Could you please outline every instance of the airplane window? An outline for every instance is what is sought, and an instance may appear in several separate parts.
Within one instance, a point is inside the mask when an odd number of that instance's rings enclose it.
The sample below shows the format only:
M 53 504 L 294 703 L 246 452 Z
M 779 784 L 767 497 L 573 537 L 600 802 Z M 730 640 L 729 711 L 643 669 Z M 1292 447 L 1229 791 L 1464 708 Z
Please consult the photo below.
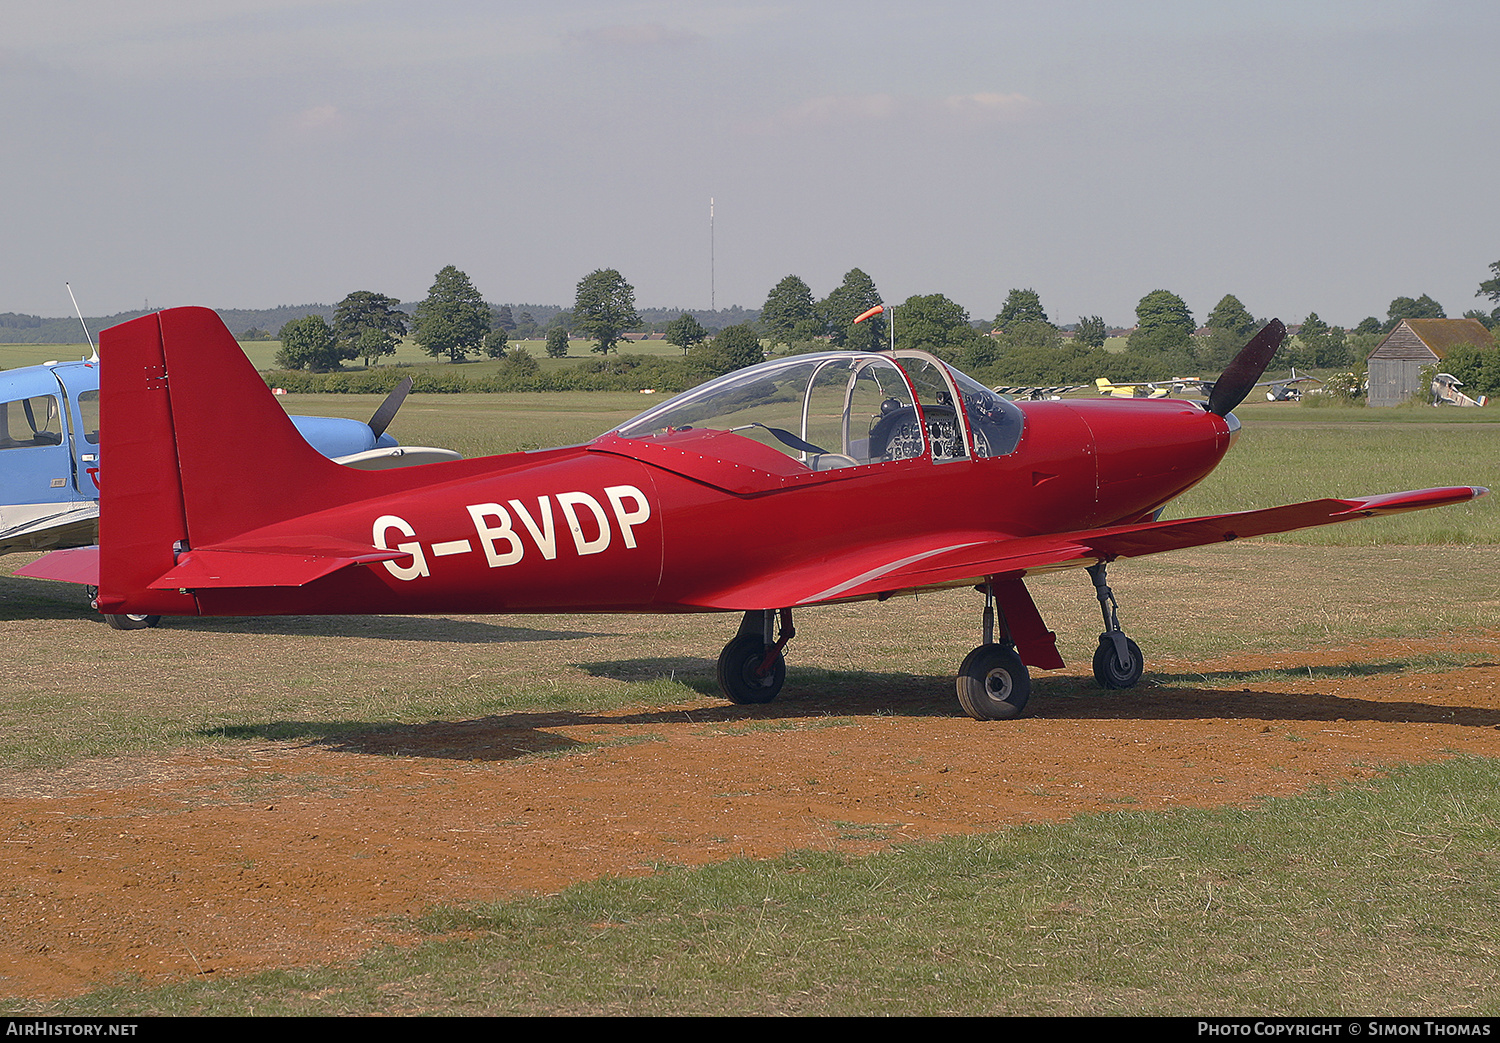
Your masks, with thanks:
M 3 410 L 4 429 L 0 433 L 0 450 L 12 448 L 58 445 L 62 440 L 58 400 L 51 396 L 38 396 L 4 403 Z
M 77 406 L 82 422 L 82 430 L 87 441 L 92 444 L 97 444 L 99 440 L 99 392 L 95 390 L 82 392 L 77 398 Z
M 966 375 L 955 370 L 954 376 L 963 400 L 965 412 L 974 435 L 976 457 L 1004 456 L 1014 451 L 1019 442 L 1024 422 L 1024 415 L 1018 407 Z
M 949 462 L 968 458 L 968 453 L 963 431 L 946 380 L 933 362 L 924 357 L 902 357 L 903 366 L 916 389 L 926 421 L 927 430 L 932 442 L 932 454 L 934 462 Z

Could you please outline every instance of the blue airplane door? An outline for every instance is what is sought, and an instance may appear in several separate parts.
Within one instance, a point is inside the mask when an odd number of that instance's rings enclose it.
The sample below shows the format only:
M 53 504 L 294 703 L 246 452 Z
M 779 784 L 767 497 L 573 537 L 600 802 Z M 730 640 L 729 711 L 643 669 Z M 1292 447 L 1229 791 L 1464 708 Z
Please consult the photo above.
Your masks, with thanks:
M 74 461 L 74 487 L 81 496 L 91 499 L 97 499 L 99 495 L 99 391 L 95 387 L 71 397 L 71 438 Z
M 41 389 L 27 389 L 20 394 L 0 404 L 0 501 L 7 505 L 42 504 L 69 501 L 77 497 L 73 486 L 73 467 L 58 395 Z

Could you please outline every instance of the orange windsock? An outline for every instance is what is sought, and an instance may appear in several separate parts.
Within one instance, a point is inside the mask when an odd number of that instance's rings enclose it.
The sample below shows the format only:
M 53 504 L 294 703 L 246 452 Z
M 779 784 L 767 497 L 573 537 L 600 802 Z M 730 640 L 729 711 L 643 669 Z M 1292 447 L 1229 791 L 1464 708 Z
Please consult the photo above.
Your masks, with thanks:
M 853 322 L 857 324 L 873 316 L 880 314 L 885 310 L 883 305 L 877 305 L 865 311 L 856 317 Z

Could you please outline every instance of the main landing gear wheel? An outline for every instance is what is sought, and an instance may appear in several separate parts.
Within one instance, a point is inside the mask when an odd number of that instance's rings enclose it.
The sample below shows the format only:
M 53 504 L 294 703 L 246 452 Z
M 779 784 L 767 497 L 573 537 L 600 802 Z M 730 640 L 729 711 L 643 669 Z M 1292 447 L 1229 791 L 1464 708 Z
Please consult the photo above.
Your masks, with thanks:
M 1114 638 L 1107 633 L 1101 636 L 1099 646 L 1093 657 L 1093 671 L 1095 679 L 1103 688 L 1117 690 L 1133 688 L 1139 681 L 1144 669 L 1143 655 L 1137 643 L 1119 634 L 1119 649 Z
M 982 645 L 971 651 L 960 666 L 956 684 L 958 699 L 965 712 L 977 720 L 1003 720 L 1017 718 L 1026 706 L 1031 690 L 1030 674 L 1013 647 L 996 643 Z
M 105 614 L 104 618 L 110 627 L 117 630 L 126 631 L 138 630 L 157 627 L 162 617 L 157 615 Z
M 737 704 L 761 704 L 771 702 L 779 693 L 787 677 L 784 656 L 777 650 L 770 664 L 761 672 L 770 648 L 760 636 L 742 633 L 729 642 L 722 651 L 717 664 L 717 679 L 722 692 L 731 701 Z

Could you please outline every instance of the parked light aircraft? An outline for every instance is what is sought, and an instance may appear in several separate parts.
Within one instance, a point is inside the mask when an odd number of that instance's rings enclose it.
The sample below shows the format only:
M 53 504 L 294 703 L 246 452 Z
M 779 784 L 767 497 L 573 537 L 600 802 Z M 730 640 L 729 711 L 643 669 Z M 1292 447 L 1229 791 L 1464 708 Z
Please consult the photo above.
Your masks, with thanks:
M 583 445 L 370 473 L 339 467 L 308 447 L 211 310 L 174 309 L 127 322 L 104 334 L 103 425 L 111 472 L 102 489 L 100 611 L 172 615 L 722 611 L 742 613 L 738 631 L 718 657 L 719 686 L 736 703 L 767 703 L 783 686 L 794 610 L 940 588 L 974 586 L 984 593 L 983 640 L 958 667 L 957 694 L 963 709 L 980 720 L 1015 717 L 1031 693 L 1029 667 L 1060 668 L 1057 646 L 1025 587 L 1027 576 L 1082 567 L 1092 579 L 1105 626 L 1092 666 L 1104 687 L 1130 688 L 1144 670 L 1141 650 L 1121 630 L 1106 568 L 1116 559 L 1471 500 L 1486 491 L 1467 486 L 1312 502 L 1201 518 L 1157 520 L 1164 505 L 1212 472 L 1239 432 L 1232 410 L 1251 389 L 1286 333 L 1278 321 L 1266 326 L 1230 365 L 1207 402 L 1006 401 L 926 352 L 829 352 L 774 359 L 700 385 Z
M 1057 385 L 1055 386 L 997 386 L 993 388 L 995 392 L 1011 399 L 1021 399 L 1039 401 L 1059 398 L 1064 395 L 1082 388 L 1087 385 Z
M 1481 407 L 1487 404 L 1487 396 L 1481 395 L 1477 400 L 1458 390 L 1464 384 L 1451 374 L 1445 373 L 1437 373 L 1431 382 L 1432 402 L 1433 406 L 1446 405 L 1465 407 Z
M 85 548 L 97 543 L 100 478 L 100 367 L 97 359 L 53 362 L 0 372 L 0 554 L 48 548 Z M 317 451 L 350 467 L 374 468 L 458 457 L 454 452 L 401 446 L 385 430 L 411 386 L 409 378 L 395 389 L 368 423 L 336 417 L 295 416 L 290 419 L 299 434 Z M 69 579 L 96 584 L 97 564 L 88 550 L 72 557 Z
M 1195 377 L 1181 377 L 1163 381 L 1127 383 L 1115 384 L 1105 377 L 1098 377 L 1094 383 L 1099 394 L 1107 397 L 1131 399 L 1137 398 L 1160 399 L 1181 394 L 1183 391 L 1201 386 L 1204 383 Z

